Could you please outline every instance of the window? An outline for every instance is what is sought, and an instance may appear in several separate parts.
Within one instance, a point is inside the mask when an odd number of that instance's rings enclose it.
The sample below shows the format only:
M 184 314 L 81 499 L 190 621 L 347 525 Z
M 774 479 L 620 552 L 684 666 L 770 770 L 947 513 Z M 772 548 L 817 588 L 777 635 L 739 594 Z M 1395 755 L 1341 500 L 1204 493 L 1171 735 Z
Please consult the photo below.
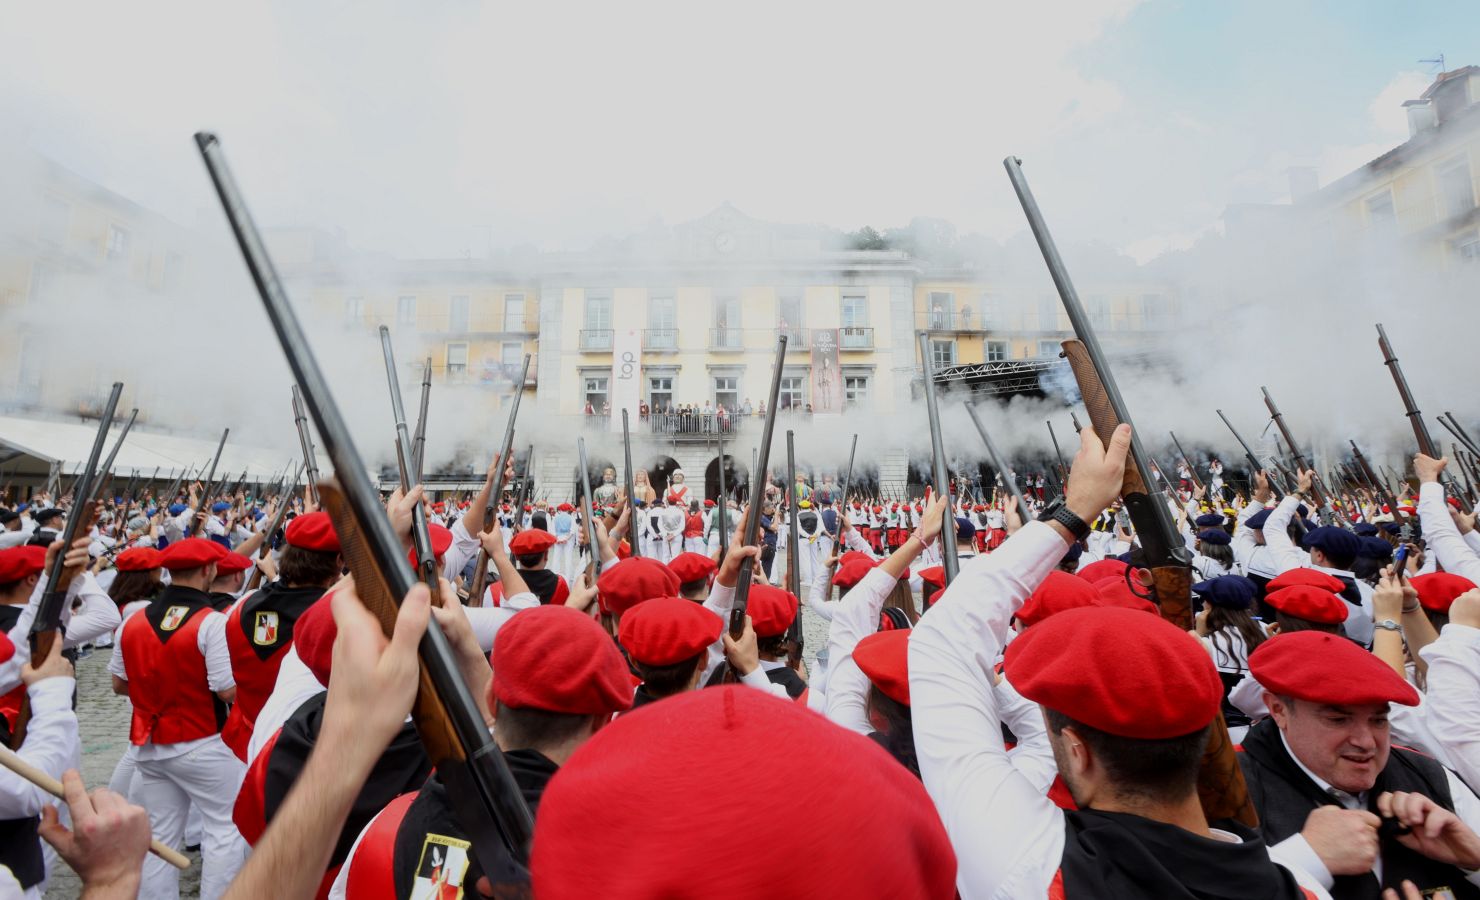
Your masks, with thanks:
M 984 342 L 985 361 L 990 362 L 1006 361 L 1008 358 L 1009 347 L 1007 341 L 1001 341 L 994 340 Z
M 955 365 L 956 355 L 956 341 L 931 341 L 931 356 L 932 368 L 937 370 L 943 367 Z
M 790 336 L 797 334 L 803 325 L 803 306 L 801 297 L 796 295 L 784 295 L 779 298 L 777 330 Z
M 358 324 L 363 320 L 364 310 L 364 303 L 362 297 L 353 296 L 345 298 L 345 304 L 344 311 L 346 324 Z
M 1456 160 L 1436 169 L 1438 193 L 1441 214 L 1448 219 L 1468 213 L 1475 205 L 1474 192 L 1468 159 L 1462 156 Z
M 841 323 L 844 328 L 863 327 L 868 326 L 868 307 L 866 294 L 861 293 L 846 293 L 842 296 L 841 305 Z
M 980 325 L 983 330 L 990 330 L 1004 327 L 1004 320 L 1003 299 L 998 293 L 987 291 L 980 294 L 979 301 Z
M 1142 327 L 1164 327 L 1172 317 L 1172 302 L 1168 296 L 1160 294 L 1150 294 L 1142 296 Z
M 844 378 L 844 386 L 845 396 L 844 400 L 845 408 L 866 405 L 869 391 L 869 377 L 865 375 L 851 375 Z
M 612 327 L 612 316 L 611 299 L 610 295 L 587 294 L 585 301 L 585 329 L 589 331 L 609 331 Z
M 584 378 L 585 391 L 584 402 L 590 404 L 594 412 L 600 413 L 607 400 L 608 377 L 604 375 L 589 375 Z
M 727 295 L 714 298 L 714 309 L 715 315 L 714 322 L 716 329 L 739 329 L 741 325 L 741 310 L 738 296 Z
M 1062 351 L 1061 342 L 1053 340 L 1041 340 L 1038 342 L 1037 353 L 1038 357 L 1049 359 L 1057 357 Z
M 928 313 L 927 328 L 934 330 L 948 329 L 954 327 L 952 320 L 954 301 L 954 295 L 947 291 L 930 291 L 928 297 Z
M 675 349 L 677 344 L 676 321 L 676 302 L 673 295 L 665 293 L 650 296 L 648 310 L 648 332 L 646 346 L 652 349 Z
M 1368 198 L 1365 203 L 1369 225 L 1374 228 L 1389 228 L 1396 225 L 1396 216 L 1391 189 L 1385 189 L 1380 193 Z
M 1060 301 L 1056 294 L 1047 293 L 1039 295 L 1038 310 L 1039 326 L 1038 330 L 1051 331 L 1059 329 L 1059 321 Z
M 110 224 L 108 228 L 107 239 L 105 251 L 105 258 L 109 260 L 125 259 L 129 252 L 129 234 L 127 230 L 115 224 Z
M 778 410 L 801 409 L 804 404 L 804 377 L 795 375 L 791 376 L 782 376 L 778 398 Z
M 524 353 L 524 348 L 521 342 L 502 342 L 500 350 L 500 364 L 505 370 L 511 380 L 516 377 L 522 366 Z
M 730 376 L 715 376 L 713 380 L 714 386 L 714 401 L 717 406 L 722 405 L 728 410 L 737 409 L 739 400 L 738 389 L 738 376 L 728 375 Z
M 520 333 L 525 331 L 525 293 L 505 293 L 504 298 L 504 324 L 503 328 L 504 332 Z
M 450 298 L 450 306 L 448 330 L 452 332 L 468 332 L 469 324 L 470 299 L 465 295 L 455 295 Z
M 1110 330 L 1110 303 L 1106 295 L 1089 295 L 1086 299 L 1086 310 L 1092 324 L 1097 330 Z
M 673 376 L 653 376 L 648 379 L 648 400 L 651 411 L 665 410 L 671 408 L 673 404 Z
M 449 378 L 456 380 L 466 376 L 469 350 L 468 343 L 448 343 L 446 350 L 446 373 Z
M 397 303 L 397 323 L 401 325 L 415 326 L 417 317 L 416 302 L 416 296 L 399 296 Z

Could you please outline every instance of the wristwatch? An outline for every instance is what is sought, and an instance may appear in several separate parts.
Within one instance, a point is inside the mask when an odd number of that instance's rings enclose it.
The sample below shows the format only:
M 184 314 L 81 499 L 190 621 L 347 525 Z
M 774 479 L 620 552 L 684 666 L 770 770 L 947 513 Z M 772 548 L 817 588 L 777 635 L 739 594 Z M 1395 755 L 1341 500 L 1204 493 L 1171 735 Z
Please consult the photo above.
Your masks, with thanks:
M 1374 628 L 1379 628 L 1401 633 L 1402 629 L 1400 624 L 1391 619 L 1386 619 L 1374 623 Z
M 1086 523 L 1066 506 L 1064 499 L 1061 495 L 1052 501 L 1042 512 L 1037 519 L 1041 522 L 1057 522 L 1072 534 L 1075 540 L 1082 540 L 1089 535 L 1091 528 Z

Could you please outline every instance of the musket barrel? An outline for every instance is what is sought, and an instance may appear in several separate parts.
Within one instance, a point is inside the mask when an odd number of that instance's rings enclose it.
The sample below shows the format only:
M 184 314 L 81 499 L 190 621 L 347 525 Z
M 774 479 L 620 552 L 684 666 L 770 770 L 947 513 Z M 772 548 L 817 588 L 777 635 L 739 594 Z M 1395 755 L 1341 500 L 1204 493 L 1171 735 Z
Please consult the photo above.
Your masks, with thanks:
M 973 405 L 967 404 L 966 410 L 983 441 L 992 464 L 997 470 L 1017 505 L 1022 522 L 1025 524 L 1033 519 L 1031 510 L 1021 492 L 1013 474 Z
M 768 399 L 767 411 L 760 444 L 756 449 L 756 471 L 767 472 L 779 400 L 780 383 L 785 363 L 787 336 L 783 333 L 778 338 Z M 750 585 L 752 580 L 753 566 L 742 565 L 738 574 L 729 627 L 732 638 L 738 639 L 743 633 Z M 764 497 L 764 487 L 761 497 L 751 496 L 744 525 L 742 544 L 746 546 L 755 546 L 759 538 L 761 507 Z M 794 492 L 794 487 L 789 485 L 788 490 Z
M 941 430 L 928 332 L 921 331 L 916 338 L 921 360 L 925 400 L 932 446 L 933 481 L 936 494 L 946 500 L 940 537 L 944 579 L 948 586 L 960 570 L 956 551 L 955 526 L 955 508 L 951 500 L 949 474 Z
M 629 420 L 629 410 L 624 406 L 621 411 L 621 416 L 624 458 L 624 486 L 627 506 L 629 511 L 629 533 L 635 533 L 638 519 L 638 513 L 636 503 Z M 631 554 L 635 557 L 642 556 L 638 541 L 629 541 Z M 723 468 L 723 460 L 721 455 L 721 471 Z

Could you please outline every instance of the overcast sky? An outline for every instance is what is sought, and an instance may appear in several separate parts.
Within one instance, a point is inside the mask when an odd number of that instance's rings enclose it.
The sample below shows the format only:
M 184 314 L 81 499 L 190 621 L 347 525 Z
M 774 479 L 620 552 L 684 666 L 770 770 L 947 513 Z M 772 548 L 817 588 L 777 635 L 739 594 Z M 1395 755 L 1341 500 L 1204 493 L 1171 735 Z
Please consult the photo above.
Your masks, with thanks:
M 20 142 L 185 225 L 203 208 L 221 226 L 190 136 L 199 127 L 217 130 L 260 221 L 344 228 L 352 245 L 403 256 L 480 254 L 491 246 L 583 247 L 596 236 L 696 218 L 726 200 L 761 220 L 886 227 L 933 215 L 1004 240 L 1024 227 L 999 163 L 1018 154 L 1061 238 L 1102 241 L 1142 259 L 1195 240 L 1231 202 L 1284 202 L 1289 165 L 1317 165 L 1324 184 L 1407 137 L 1400 103 L 1420 93 L 1434 70 L 1417 61 L 1444 52 L 1450 68 L 1480 61 L 1480 39 L 1470 3 L 1089 0 L 1073 2 L 741 3 L 216 2 L 140 0 L 129 3 L 8 3 L 0 43 L 0 141 Z

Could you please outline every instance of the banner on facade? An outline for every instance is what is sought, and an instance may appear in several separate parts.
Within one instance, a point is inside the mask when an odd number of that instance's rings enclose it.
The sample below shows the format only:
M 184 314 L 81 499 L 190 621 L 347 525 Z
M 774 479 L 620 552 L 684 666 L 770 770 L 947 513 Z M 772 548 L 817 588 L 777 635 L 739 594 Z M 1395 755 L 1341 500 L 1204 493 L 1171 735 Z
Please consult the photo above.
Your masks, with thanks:
M 635 429 L 639 414 L 641 372 L 642 330 L 638 328 L 619 328 L 613 331 L 613 359 L 610 398 L 613 430 L 620 430 L 622 410 L 627 408 L 630 421 Z
M 842 414 L 844 394 L 838 354 L 838 329 L 812 329 L 811 380 L 812 412 L 817 415 Z

